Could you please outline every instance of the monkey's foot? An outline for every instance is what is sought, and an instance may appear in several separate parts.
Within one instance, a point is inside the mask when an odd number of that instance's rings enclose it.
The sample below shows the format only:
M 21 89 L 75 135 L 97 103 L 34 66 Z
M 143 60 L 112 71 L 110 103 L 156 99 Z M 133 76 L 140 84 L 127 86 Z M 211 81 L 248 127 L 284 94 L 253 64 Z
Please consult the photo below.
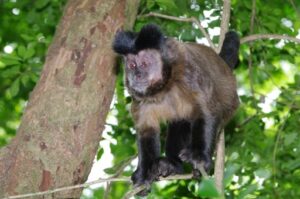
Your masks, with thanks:
M 158 172 L 158 176 L 166 177 L 170 175 L 181 174 L 183 173 L 183 168 L 181 163 L 173 161 L 167 158 L 159 158 L 156 163 L 157 170 Z
M 143 169 L 145 170 L 139 168 L 132 174 L 131 179 L 133 183 L 134 187 L 145 185 L 146 188 L 135 195 L 143 196 L 147 196 L 151 189 L 151 185 L 154 180 L 158 178 L 158 173 L 157 168 L 154 164 L 146 169 Z
M 200 167 L 204 167 L 202 168 L 207 172 L 209 171 L 212 165 L 212 160 L 209 154 L 201 153 L 196 152 L 189 148 L 186 148 L 180 151 L 179 158 L 183 161 L 192 164 L 193 168 L 193 175 L 195 178 L 199 178 L 201 176 Z
M 135 187 L 136 186 L 144 185 L 148 186 L 151 185 L 152 182 L 156 179 L 158 175 L 158 171 L 156 169 L 152 168 L 150 169 L 144 170 L 138 169 L 132 174 L 131 179 Z

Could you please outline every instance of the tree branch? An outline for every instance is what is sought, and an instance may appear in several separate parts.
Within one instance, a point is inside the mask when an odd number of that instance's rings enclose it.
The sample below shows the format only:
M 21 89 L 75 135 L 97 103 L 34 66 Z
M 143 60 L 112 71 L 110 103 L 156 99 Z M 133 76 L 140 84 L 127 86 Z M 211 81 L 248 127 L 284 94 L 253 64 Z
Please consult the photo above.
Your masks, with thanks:
M 224 0 L 223 7 L 222 17 L 221 21 L 220 34 L 218 46 L 217 51 L 218 54 L 220 52 L 222 47 L 226 32 L 228 32 L 229 23 L 230 19 L 230 15 L 231 1 L 229 0 Z
M 172 16 L 162 14 L 153 12 L 150 12 L 150 13 L 143 15 L 138 16 L 141 17 L 157 17 L 171 20 L 175 21 L 188 22 L 194 23 L 198 26 L 200 30 L 207 40 L 211 48 L 213 48 L 216 52 L 216 48 L 209 36 L 205 29 L 204 28 L 201 24 L 201 22 L 194 17 L 188 18 L 184 18 Z
M 123 161 L 123 163 L 119 166 L 114 175 L 111 176 L 111 178 L 113 178 L 120 177 L 120 176 L 123 172 L 126 167 L 138 156 L 136 155 L 129 157 L 127 160 Z M 108 199 L 109 197 L 109 196 L 111 189 L 112 184 L 111 182 L 107 182 L 107 185 L 105 190 L 103 199 Z
M 224 171 L 225 153 L 225 141 L 224 130 L 223 128 L 217 140 L 216 149 L 216 158 L 214 171 L 215 181 L 216 187 L 220 194 L 221 195 L 225 194 L 224 193 L 223 189 L 224 189 L 223 181 L 224 175 Z
M 252 56 L 253 46 L 251 42 L 249 45 L 249 54 L 248 63 L 248 67 L 249 71 L 248 69 L 249 74 L 250 86 L 252 96 L 254 96 L 255 92 L 254 94 L 253 76 L 253 70 L 252 63 L 253 65 Z M 255 17 L 256 13 L 256 0 L 252 0 L 252 9 L 250 25 L 250 34 L 253 34 L 254 26 Z
M 192 179 L 193 177 L 193 175 L 191 174 L 186 174 L 182 175 L 176 175 L 170 176 L 163 178 L 159 178 L 159 181 L 168 180 L 183 180 Z M 141 186 L 135 187 L 122 198 L 124 199 L 128 199 L 132 197 L 141 191 L 147 188 L 145 185 L 143 185 Z M 207 178 L 207 176 L 206 172 L 202 173 L 204 169 L 202 166 L 199 168 L 203 168 L 201 169 L 200 170 L 202 176 L 206 176 Z
M 10 196 L 3 199 L 15 199 L 31 197 L 36 196 L 47 195 L 52 194 L 58 192 L 59 192 L 76 189 L 87 187 L 91 185 L 107 182 L 124 181 L 130 181 L 130 178 L 128 177 L 121 177 L 117 178 L 112 178 L 104 179 L 100 179 L 90 182 L 82 184 L 80 184 L 72 186 L 63 187 L 51 190 L 40 192 L 31 193 L 18 195 L 12 196 Z
M 224 129 L 222 129 L 220 134 L 217 140 L 216 149 L 216 157 L 214 173 L 215 178 L 215 182 L 216 188 L 217 188 L 219 193 L 223 196 L 224 190 L 223 192 L 224 186 L 223 188 L 224 171 L 225 151 L 225 142 Z M 215 50 L 218 54 L 221 50 L 225 36 L 225 35 L 228 30 L 230 18 L 230 14 L 231 2 L 230 0 L 224 0 L 223 6 L 223 10 L 221 22 L 220 32 L 219 43 L 217 49 L 215 49 Z
M 127 182 L 131 182 L 131 181 L 130 177 L 119 177 L 115 178 L 99 179 L 91 182 L 80 184 L 72 186 L 63 187 L 51 190 L 40 192 L 31 193 L 18 195 L 13 196 L 9 196 L 2 199 L 17 199 L 31 197 L 39 196 L 43 195 L 47 195 L 59 192 L 65 191 L 82 188 L 87 187 L 91 185 L 107 182 L 113 182 L 120 181 Z M 176 175 L 170 176 L 163 178 L 159 178 L 159 181 L 170 180 L 177 180 L 192 179 L 192 174 L 185 174 L 181 175 Z M 139 189 L 146 188 L 144 187 L 137 187 L 132 190 L 136 190 L 135 191 Z
M 243 44 L 249 42 L 256 41 L 254 40 L 267 39 L 279 39 L 288 40 L 296 43 L 300 43 L 300 39 L 297 39 L 299 38 L 284 35 L 272 34 L 255 34 L 253 35 L 246 36 L 242 38 L 241 37 L 240 43 Z

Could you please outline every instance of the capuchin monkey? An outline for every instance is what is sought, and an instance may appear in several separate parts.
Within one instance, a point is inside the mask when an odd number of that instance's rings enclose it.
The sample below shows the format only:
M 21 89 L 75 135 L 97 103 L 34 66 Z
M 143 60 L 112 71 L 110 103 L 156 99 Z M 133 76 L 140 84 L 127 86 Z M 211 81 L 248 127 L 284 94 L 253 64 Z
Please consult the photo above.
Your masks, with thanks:
M 131 178 L 135 186 L 144 185 L 149 185 L 160 176 L 165 176 L 183 173 L 183 162 L 190 163 L 194 170 L 193 174 L 198 174 L 201 166 L 208 172 L 212 165 L 212 157 L 219 132 L 233 115 L 239 104 L 236 88 L 236 82 L 232 72 L 238 61 L 239 37 L 235 32 L 227 32 L 220 55 L 216 54 L 211 48 L 195 43 L 183 43 L 171 38 L 165 37 L 156 25 L 150 24 L 144 26 L 139 33 L 123 31 L 117 33 L 113 43 L 113 48 L 115 52 L 124 56 L 125 62 L 125 84 L 132 98 L 131 110 L 137 131 L 138 153 L 138 166 Z M 166 140 L 165 158 L 160 156 L 160 124 L 165 122 L 169 126 Z

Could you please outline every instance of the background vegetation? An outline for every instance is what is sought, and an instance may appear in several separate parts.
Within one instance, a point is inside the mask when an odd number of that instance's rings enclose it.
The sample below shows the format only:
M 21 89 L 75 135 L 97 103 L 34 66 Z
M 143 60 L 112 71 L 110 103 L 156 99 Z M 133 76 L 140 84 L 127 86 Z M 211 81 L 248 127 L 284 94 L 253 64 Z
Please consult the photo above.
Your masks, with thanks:
M 241 45 L 240 56 L 240 66 L 235 72 L 238 82 L 241 105 L 234 119 L 230 122 L 225 131 L 226 141 L 226 153 L 225 190 L 226 198 L 300 198 L 300 157 L 299 152 L 300 148 L 299 135 L 300 111 L 300 45 L 286 40 L 259 40 Z M 22 112 L 30 93 L 39 77 L 46 53 L 47 48 L 53 37 L 56 25 L 63 11 L 63 7 L 66 1 L 56 0 L 39 0 L 35 1 L 23 0 L 1 0 L 0 6 L 0 146 L 6 145 L 14 135 L 19 124 Z M 193 0 L 142 0 L 139 15 L 135 25 L 136 32 L 146 23 L 158 23 L 166 34 L 184 41 L 192 41 L 205 42 L 201 33 L 194 24 L 143 16 L 150 12 L 157 12 L 174 16 L 195 17 L 203 22 L 214 42 L 217 43 L 223 1 L 217 0 L 197 1 Z M 272 33 L 300 38 L 300 3 L 292 0 L 273 0 L 271 4 L 264 0 L 244 1 L 233 0 L 231 12 L 230 29 L 236 30 L 242 37 L 253 34 Z M 109 143 L 109 147 L 99 149 L 97 157 L 99 161 L 108 155 L 112 156 L 112 167 L 104 170 L 109 175 L 121 174 L 129 176 L 134 169 L 135 161 L 131 161 L 137 152 L 133 124 L 129 114 L 130 99 L 124 90 L 122 72 L 120 72 L 117 82 L 115 99 L 107 123 L 107 129 L 103 137 L 103 142 Z M 190 180 L 182 180 L 156 183 L 149 198 L 194 198 L 203 196 L 203 190 L 198 182 Z M 82 198 L 120 198 L 129 190 L 130 184 L 121 182 L 116 182 L 109 185 L 86 189 Z M 107 186 L 110 190 L 105 192 Z

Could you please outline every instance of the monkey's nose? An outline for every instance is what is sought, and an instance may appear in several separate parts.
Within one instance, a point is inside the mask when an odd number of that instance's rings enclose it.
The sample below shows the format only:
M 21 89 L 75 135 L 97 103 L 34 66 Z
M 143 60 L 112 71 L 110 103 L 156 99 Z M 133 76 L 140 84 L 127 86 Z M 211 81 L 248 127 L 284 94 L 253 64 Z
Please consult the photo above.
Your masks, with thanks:
M 141 72 L 137 71 L 135 71 L 135 76 L 137 80 L 139 80 L 143 77 L 142 76 Z

